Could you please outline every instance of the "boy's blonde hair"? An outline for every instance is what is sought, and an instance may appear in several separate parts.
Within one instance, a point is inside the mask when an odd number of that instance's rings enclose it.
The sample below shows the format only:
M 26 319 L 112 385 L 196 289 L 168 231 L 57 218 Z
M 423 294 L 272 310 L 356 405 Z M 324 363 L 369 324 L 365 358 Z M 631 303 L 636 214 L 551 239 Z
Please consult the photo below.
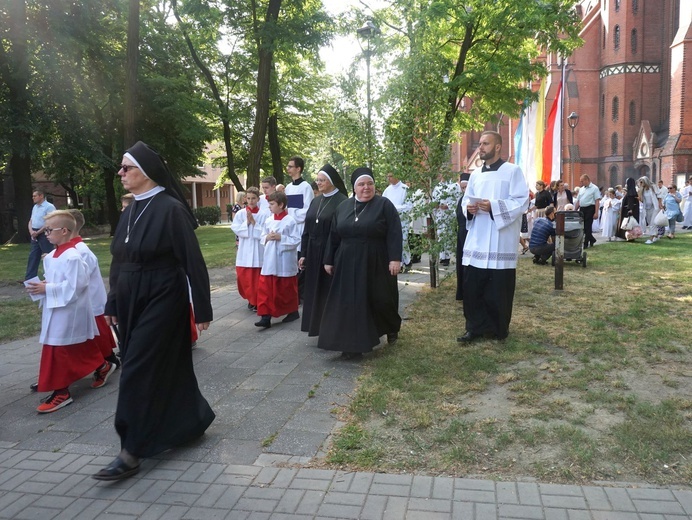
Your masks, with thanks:
M 66 211 L 68 211 L 73 217 L 75 221 L 75 226 L 73 232 L 79 234 L 85 223 L 85 219 L 81 211 L 77 209 L 70 209 Z
M 56 210 L 46 215 L 44 221 L 54 221 L 58 223 L 58 227 L 63 227 L 67 229 L 71 232 L 75 229 L 76 225 L 75 219 L 69 210 Z

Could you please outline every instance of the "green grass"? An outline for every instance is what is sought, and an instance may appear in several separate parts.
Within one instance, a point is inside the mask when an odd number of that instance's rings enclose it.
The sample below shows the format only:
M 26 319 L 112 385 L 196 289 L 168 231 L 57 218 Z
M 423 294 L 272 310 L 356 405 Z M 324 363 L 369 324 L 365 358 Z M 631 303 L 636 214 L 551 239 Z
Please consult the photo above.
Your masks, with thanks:
M 575 483 L 593 480 L 644 480 L 660 484 L 692 482 L 692 370 L 688 337 L 692 303 L 692 234 L 683 234 L 650 247 L 639 243 L 607 243 L 588 250 L 588 268 L 566 262 L 564 274 L 564 291 L 553 291 L 553 270 L 524 260 L 519 264 L 511 334 L 505 342 L 481 341 L 461 348 L 454 339 L 463 332 L 462 306 L 454 300 L 455 277 L 447 279 L 438 290 L 426 290 L 409 311 L 396 348 L 384 347 L 364 362 L 365 371 L 349 409 L 341 415 L 347 426 L 337 436 L 325 463 L 356 470 L 392 471 L 410 467 L 421 473 L 482 474 L 495 478 L 526 476 Z
M 226 267 L 234 265 L 236 252 L 234 235 L 229 227 L 215 226 L 203 226 L 195 230 L 208 268 Z M 0 283 L 13 283 L 24 278 L 30 244 L 8 244 L 0 246 Z M 107 277 L 109 272 L 111 259 L 110 251 L 111 237 L 99 236 L 94 238 L 90 237 L 83 238 L 85 242 L 99 259 L 99 265 L 102 275 Z M 39 274 L 43 273 L 41 264 Z
M 40 331 L 40 311 L 37 304 L 33 302 L 27 297 L 19 299 L 13 298 L 0 300 L 0 343 L 34 335 Z M 205 261 L 210 269 L 234 265 L 236 252 L 234 235 L 228 227 L 216 226 L 204 226 L 197 229 L 196 232 Z M 0 292 L 3 286 L 12 286 L 24 277 L 30 244 L 11 244 L 0 246 Z M 97 257 L 102 275 L 107 279 L 111 261 L 110 247 L 111 237 L 86 237 L 84 240 Z M 39 277 L 43 276 L 42 264 L 39 269 Z

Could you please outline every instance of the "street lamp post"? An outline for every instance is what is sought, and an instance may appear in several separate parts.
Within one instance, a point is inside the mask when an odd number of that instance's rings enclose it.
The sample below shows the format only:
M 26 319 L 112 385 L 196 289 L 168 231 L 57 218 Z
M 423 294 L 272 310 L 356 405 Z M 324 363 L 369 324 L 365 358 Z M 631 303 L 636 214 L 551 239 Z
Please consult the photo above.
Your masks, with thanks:
M 366 64 L 367 114 L 367 139 L 368 165 L 371 169 L 373 165 L 372 142 L 372 130 L 371 107 L 371 96 L 370 73 L 370 59 L 371 55 L 370 44 L 370 40 L 371 36 L 377 33 L 378 29 L 371 20 L 367 20 L 363 26 L 357 30 L 358 36 L 366 39 L 367 43 L 367 47 L 364 51 L 366 59 Z
M 570 183 L 572 187 L 575 186 L 574 164 L 575 148 L 574 140 L 575 138 L 575 130 L 577 126 L 579 121 L 579 117 L 577 113 L 573 111 L 567 118 L 568 124 L 571 130 L 570 162 L 570 170 L 571 178 Z

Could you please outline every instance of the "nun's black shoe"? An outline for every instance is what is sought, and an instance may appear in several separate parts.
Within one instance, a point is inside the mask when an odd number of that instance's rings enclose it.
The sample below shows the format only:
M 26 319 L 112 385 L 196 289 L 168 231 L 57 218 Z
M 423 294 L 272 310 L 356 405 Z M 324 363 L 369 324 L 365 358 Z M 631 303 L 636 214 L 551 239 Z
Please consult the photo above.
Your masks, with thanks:
M 479 339 L 483 338 L 483 336 L 478 334 L 470 333 L 472 332 L 467 331 L 463 336 L 459 337 L 457 337 L 457 342 L 462 343 L 470 343 Z
M 299 312 L 298 311 L 294 311 L 285 316 L 282 320 L 282 323 L 288 323 L 296 320 L 300 318 Z
M 440 265 L 441 265 L 446 267 L 450 265 L 450 260 L 448 259 L 444 259 L 446 260 L 440 260 Z
M 263 317 L 259 321 L 255 323 L 255 326 L 265 328 L 271 328 L 271 317 L 269 316 L 261 316 Z
M 388 333 L 387 336 L 387 340 L 388 344 L 392 344 L 396 342 L 398 339 L 398 333 Z
M 111 481 L 122 480 L 130 477 L 138 473 L 140 468 L 139 464 L 133 467 L 127 465 L 120 457 L 116 457 L 109 465 L 92 476 L 95 480 Z

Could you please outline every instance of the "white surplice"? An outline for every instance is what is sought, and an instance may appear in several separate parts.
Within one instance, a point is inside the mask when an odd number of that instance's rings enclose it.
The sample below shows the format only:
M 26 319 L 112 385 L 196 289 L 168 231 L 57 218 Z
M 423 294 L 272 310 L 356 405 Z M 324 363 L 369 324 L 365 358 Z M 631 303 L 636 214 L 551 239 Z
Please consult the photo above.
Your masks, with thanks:
M 463 257 L 463 266 L 468 265 L 483 269 L 515 269 L 518 258 L 517 246 L 521 225 L 521 216 L 528 207 L 529 201 L 529 187 L 519 166 L 505 162 L 495 171 L 483 172 L 481 167 L 472 172 L 462 203 L 462 209 L 467 218 L 467 227 L 468 233 L 465 243 Z M 489 212 L 479 212 L 471 216 L 467 210 L 468 204 L 474 199 L 487 199 L 491 202 L 492 218 Z
M 298 224 L 288 213 L 282 219 L 276 220 L 274 215 L 270 215 L 265 219 L 261 234 L 260 240 L 264 247 L 263 262 L 261 275 L 272 275 L 279 277 L 287 277 L 296 276 L 298 272 L 297 255 L 297 249 L 301 241 L 301 235 Z M 281 241 L 266 240 L 267 235 L 271 232 L 277 232 L 281 234 Z
M 247 215 L 248 211 L 245 208 L 236 214 L 230 227 L 239 239 L 239 244 L 236 259 L 236 266 L 240 267 L 261 268 L 263 261 L 264 247 L 260 240 L 264 223 L 267 218 L 272 216 L 268 210 L 261 209 L 256 213 L 252 214 L 256 224 L 248 224 Z
M 99 316 L 104 314 L 105 305 L 107 300 L 107 294 L 99 266 L 97 257 L 84 242 L 80 241 L 75 243 L 75 248 L 87 266 L 87 271 L 89 279 L 88 286 L 89 297 L 91 304 L 94 316 Z
M 87 271 L 87 265 L 82 259 L 78 251 L 72 246 L 63 251 L 55 259 L 56 249 L 49 253 L 44 259 L 44 268 L 46 284 L 46 291 L 45 298 L 42 303 L 43 307 L 41 335 L 39 341 L 43 344 L 57 346 L 78 344 L 94 338 L 96 333 L 96 325 L 88 290 L 89 277 Z

